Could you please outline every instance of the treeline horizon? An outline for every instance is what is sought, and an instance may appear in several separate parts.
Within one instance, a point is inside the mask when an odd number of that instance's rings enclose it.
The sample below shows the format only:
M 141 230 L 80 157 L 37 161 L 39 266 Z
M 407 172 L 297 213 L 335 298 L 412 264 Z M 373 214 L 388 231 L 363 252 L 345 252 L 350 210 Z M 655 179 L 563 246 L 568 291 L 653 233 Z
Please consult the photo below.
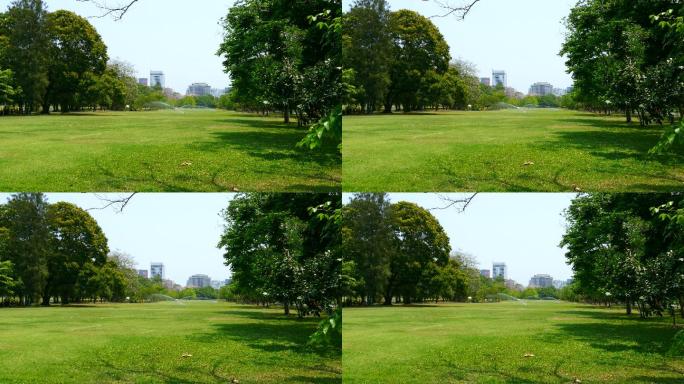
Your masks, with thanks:
M 602 193 L 578 195 L 565 212 L 568 227 L 559 246 L 567 248 L 566 258 L 573 270 L 573 282 L 560 289 L 553 288 L 513 287 L 501 278 L 493 279 L 482 276 L 473 257 L 459 253 L 452 253 L 448 236 L 429 210 L 408 202 L 391 203 L 387 194 L 358 193 L 343 208 L 343 240 L 344 258 L 342 270 L 343 303 L 347 305 L 404 304 L 446 301 L 461 302 L 482 302 L 512 299 L 552 299 L 597 304 L 622 304 L 630 315 L 634 306 L 643 318 L 670 314 L 675 319 L 675 308 L 684 318 L 684 196 L 680 193 Z
M 449 47 L 444 37 L 431 20 L 414 11 L 403 9 L 391 11 L 387 0 L 357 0 L 343 16 L 343 76 L 345 113 L 363 113 L 403 111 L 407 112 L 431 109 L 473 110 L 498 109 L 516 107 L 554 107 L 575 108 L 576 104 L 572 94 L 560 97 L 553 95 L 537 96 L 524 94 L 502 86 L 489 86 L 481 83 L 475 67 L 466 61 L 452 60 Z
M 573 91 L 565 96 L 535 98 L 480 84 L 474 68 L 466 62 L 451 60 L 448 45 L 439 30 L 430 19 L 410 10 L 391 11 L 387 0 L 356 0 L 344 15 L 343 56 L 346 111 L 364 113 L 402 111 L 406 112 L 430 109 L 499 109 L 508 104 L 519 107 L 551 106 L 605 113 L 622 112 L 631 123 L 633 114 L 637 115 L 641 125 L 673 123 L 677 113 L 681 121 L 684 114 L 684 6 L 678 0 L 662 0 L 632 4 L 622 0 L 609 3 L 593 0 L 576 5 L 565 21 L 569 33 L 558 53 L 567 57 L 567 67 L 574 80 Z

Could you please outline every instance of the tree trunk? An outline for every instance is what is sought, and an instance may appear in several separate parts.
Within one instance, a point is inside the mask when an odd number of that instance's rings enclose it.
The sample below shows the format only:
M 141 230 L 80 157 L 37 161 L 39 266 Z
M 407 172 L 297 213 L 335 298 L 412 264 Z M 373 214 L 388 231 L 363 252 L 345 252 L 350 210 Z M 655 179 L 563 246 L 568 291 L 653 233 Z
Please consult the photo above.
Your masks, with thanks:
M 633 123 L 632 122 L 632 112 L 630 107 L 627 107 L 625 111 L 626 117 L 626 122 L 629 124 Z
M 626 313 L 627 315 L 631 315 L 632 313 L 632 304 L 630 300 L 627 300 L 626 305 Z
M 286 301 L 284 303 L 284 314 L 287 316 L 289 316 L 290 312 L 289 303 L 290 302 Z
M 290 122 L 290 116 L 289 103 L 286 103 L 284 110 L 284 122 L 285 124 L 289 124 Z
M 384 301 L 383 305 L 390 306 L 392 305 L 392 295 L 391 293 L 387 293 L 384 297 Z

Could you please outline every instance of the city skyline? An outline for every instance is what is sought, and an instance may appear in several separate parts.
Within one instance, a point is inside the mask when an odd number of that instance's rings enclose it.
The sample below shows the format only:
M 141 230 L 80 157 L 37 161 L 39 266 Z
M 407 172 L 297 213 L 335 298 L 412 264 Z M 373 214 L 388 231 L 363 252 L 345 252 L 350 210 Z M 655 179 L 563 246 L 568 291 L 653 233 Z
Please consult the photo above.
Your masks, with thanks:
M 428 18 L 436 25 L 449 45 L 452 60 L 461 60 L 474 64 L 477 68 L 477 78 L 491 77 L 493 69 L 506 71 L 507 85 L 525 94 L 531 85 L 542 80 L 564 89 L 573 85 L 572 77 L 566 73 L 565 59 L 559 56 L 566 29 L 561 20 L 568 15 L 577 0 L 525 0 L 514 2 L 507 0 L 490 0 L 478 2 L 461 22 L 456 16 L 432 17 L 446 13 L 434 1 L 396 0 L 388 0 L 391 10 L 407 9 L 415 11 Z M 348 12 L 353 0 L 343 0 L 343 10 Z
M 51 0 L 47 3 L 48 11 L 63 9 L 71 11 L 87 19 L 97 30 L 107 47 L 110 60 L 119 60 L 132 64 L 136 71 L 136 78 L 150 78 L 150 71 L 161 71 L 165 73 L 167 87 L 183 94 L 189 84 L 201 81 L 206 82 L 217 88 L 224 88 L 230 86 L 230 77 L 224 73 L 223 58 L 215 55 L 223 39 L 223 29 L 219 21 L 228 14 L 228 10 L 233 4 L 234 0 L 214 0 L 202 3 L 202 7 L 190 7 L 182 0 L 165 0 L 163 7 L 159 6 L 160 2 L 150 1 L 137 2 L 119 22 L 110 17 L 99 17 L 103 12 L 90 2 L 81 2 L 73 0 Z M 165 22 L 153 23 L 155 28 L 150 28 L 150 14 Z M 0 0 L 0 7 L 4 12 L 10 4 L 10 0 Z
M 151 263 L 164 263 L 165 278 L 183 286 L 190 275 L 206 274 L 217 280 L 224 280 L 232 277 L 228 267 L 223 264 L 223 251 L 216 247 L 223 232 L 224 220 L 218 214 L 227 207 L 234 194 L 230 193 L 172 193 L 136 194 L 122 212 L 118 212 L 114 207 L 99 209 L 108 204 L 101 198 L 106 197 L 112 199 L 129 196 L 121 193 L 105 194 L 47 193 L 46 197 L 50 203 L 63 201 L 72 203 L 88 211 L 99 224 L 108 240 L 110 252 L 122 252 L 131 256 L 136 263 L 135 270 L 147 270 L 151 278 Z M 11 195 L 3 192 L 0 196 L 0 203 L 4 204 Z

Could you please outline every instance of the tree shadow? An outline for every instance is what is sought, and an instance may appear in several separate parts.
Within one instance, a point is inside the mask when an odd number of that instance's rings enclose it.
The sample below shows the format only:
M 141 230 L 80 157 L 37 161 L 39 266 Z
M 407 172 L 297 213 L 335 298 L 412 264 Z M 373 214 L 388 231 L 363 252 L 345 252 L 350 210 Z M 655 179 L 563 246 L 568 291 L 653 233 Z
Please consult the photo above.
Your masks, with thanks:
M 208 371 L 183 367 L 183 376 L 173 374 L 167 369 L 162 369 L 154 367 L 148 368 L 137 368 L 129 364 L 123 364 L 117 365 L 112 358 L 108 358 L 96 353 L 95 358 L 97 365 L 106 371 L 102 375 L 109 379 L 114 378 L 123 382 L 127 382 L 133 378 L 138 382 L 143 379 L 155 378 L 155 382 L 159 381 L 165 384 L 186 384 L 191 382 L 197 384 L 216 384 L 229 382 L 234 378 L 220 376 L 217 371 L 219 367 L 219 363 L 214 363 L 212 369 Z M 192 381 L 188 380 L 185 375 L 189 373 L 192 375 Z
M 629 351 L 648 354 L 658 354 L 664 357 L 669 349 L 673 338 L 678 329 L 670 327 L 662 321 L 652 319 L 644 320 L 637 317 L 628 317 L 614 313 L 606 313 L 583 311 L 563 311 L 558 314 L 573 317 L 581 317 L 598 320 L 597 322 L 569 323 L 560 323 L 555 325 L 557 331 L 543 336 L 544 341 L 561 344 L 566 342 L 568 338 L 586 343 L 593 348 L 609 352 L 620 352 Z
M 213 332 L 192 335 L 192 339 L 201 342 L 213 343 L 223 339 L 234 341 L 265 352 L 280 352 L 287 351 L 302 354 L 316 354 L 323 357 L 332 358 L 337 358 L 341 356 L 341 350 L 334 348 L 320 348 L 307 345 L 310 336 L 315 330 L 321 319 L 317 317 L 300 319 L 295 316 L 286 316 L 273 313 L 266 313 L 262 311 L 249 311 L 229 310 L 216 313 L 230 317 L 240 317 L 249 321 L 212 324 Z
M 290 128 L 278 128 L 274 129 L 247 131 L 224 131 L 211 133 L 213 140 L 189 144 L 188 148 L 204 152 L 224 152 L 227 148 L 238 150 L 247 154 L 252 157 L 270 161 L 291 160 L 301 164 L 314 163 L 324 167 L 341 167 L 342 160 L 341 155 L 335 146 L 328 145 L 320 150 L 312 151 L 296 148 L 297 143 L 305 136 L 303 131 Z
M 636 125 L 621 124 L 614 121 L 602 119 L 598 118 L 568 118 L 560 120 L 561 123 L 589 128 L 583 131 L 572 131 L 560 130 L 556 132 L 553 140 L 537 145 L 542 149 L 559 146 L 577 149 L 590 154 L 593 156 L 615 161 L 626 160 L 634 160 L 646 162 L 655 162 L 665 165 L 676 165 L 684 163 L 684 156 L 678 154 L 652 155 L 647 152 L 656 145 L 663 133 L 663 129 L 659 126 L 643 127 Z

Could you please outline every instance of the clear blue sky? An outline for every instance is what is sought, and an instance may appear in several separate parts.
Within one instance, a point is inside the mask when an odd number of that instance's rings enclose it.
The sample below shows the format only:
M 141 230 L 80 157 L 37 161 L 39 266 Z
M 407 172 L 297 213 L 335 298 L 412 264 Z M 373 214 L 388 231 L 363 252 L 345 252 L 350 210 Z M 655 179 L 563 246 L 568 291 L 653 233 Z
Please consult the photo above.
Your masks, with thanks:
M 534 274 L 550 274 L 555 280 L 565 280 L 572 277 L 571 267 L 566 264 L 563 249 L 558 247 L 566 225 L 562 212 L 568 207 L 575 194 L 545 193 L 501 193 L 499 194 L 478 194 L 464 212 L 460 213 L 454 209 L 431 211 L 439 221 L 450 238 L 452 249 L 468 253 L 475 257 L 480 264 L 480 269 L 491 269 L 492 262 L 506 262 L 509 277 L 526 286 Z M 390 194 L 391 202 L 408 201 L 428 209 L 445 206 L 436 194 Z M 451 194 L 455 199 L 471 195 Z M 343 201 L 348 202 L 352 194 L 345 194 Z
M 166 269 L 166 277 L 182 285 L 186 284 L 188 277 L 194 274 L 206 274 L 215 280 L 223 280 L 230 277 L 230 269 L 223 264 L 223 252 L 216 247 L 223 230 L 224 221 L 219 215 L 222 210 L 226 208 L 234 194 L 196 193 L 154 193 L 152 194 L 136 194 L 121 213 L 114 209 L 94 210 L 88 211 L 97 221 L 108 239 L 110 250 L 116 250 L 127 253 L 138 263 L 138 269 L 149 269 L 150 262 L 163 262 Z M 96 196 L 114 198 L 129 195 L 123 194 L 47 194 L 48 201 L 53 203 L 61 201 L 71 202 L 85 209 L 102 207 L 106 204 Z M 0 202 L 5 203 L 9 195 L 0 193 Z
M 215 55 L 223 38 L 222 28 L 219 24 L 219 20 L 227 15 L 229 7 L 233 4 L 234 0 L 141 0 L 133 6 L 121 21 L 115 21 L 110 17 L 89 19 L 101 35 L 108 48 L 110 58 L 129 62 L 134 65 L 139 77 L 149 77 L 150 70 L 163 70 L 166 76 L 166 86 L 184 94 L 191 83 L 198 82 L 206 82 L 214 88 L 225 88 L 231 83 L 228 75 L 223 72 L 222 59 Z M 102 11 L 89 3 L 85 3 L 74 0 L 45 0 L 49 10 L 67 9 L 85 17 L 101 15 Z M 5 10 L 11 0 L 0 0 L 0 9 Z M 107 4 L 118 4 L 124 0 L 107 0 Z
M 530 85 L 536 82 L 548 82 L 558 88 L 565 88 L 572 85 L 572 78 L 566 73 L 565 60 L 558 56 L 564 38 L 565 28 L 561 20 L 568 15 L 576 0 L 482 0 L 472 8 L 465 20 L 460 21 L 454 16 L 432 18 L 451 48 L 452 58 L 473 62 L 479 70 L 480 77 L 491 77 L 491 71 L 501 69 L 507 71 L 508 85 L 524 93 L 528 92 Z M 411 9 L 427 17 L 445 13 L 431 0 L 426 1 L 412 0 L 388 0 L 392 10 Z M 353 0 L 343 0 L 344 11 L 348 10 Z M 453 4 L 464 4 L 463 0 L 441 0 Z

